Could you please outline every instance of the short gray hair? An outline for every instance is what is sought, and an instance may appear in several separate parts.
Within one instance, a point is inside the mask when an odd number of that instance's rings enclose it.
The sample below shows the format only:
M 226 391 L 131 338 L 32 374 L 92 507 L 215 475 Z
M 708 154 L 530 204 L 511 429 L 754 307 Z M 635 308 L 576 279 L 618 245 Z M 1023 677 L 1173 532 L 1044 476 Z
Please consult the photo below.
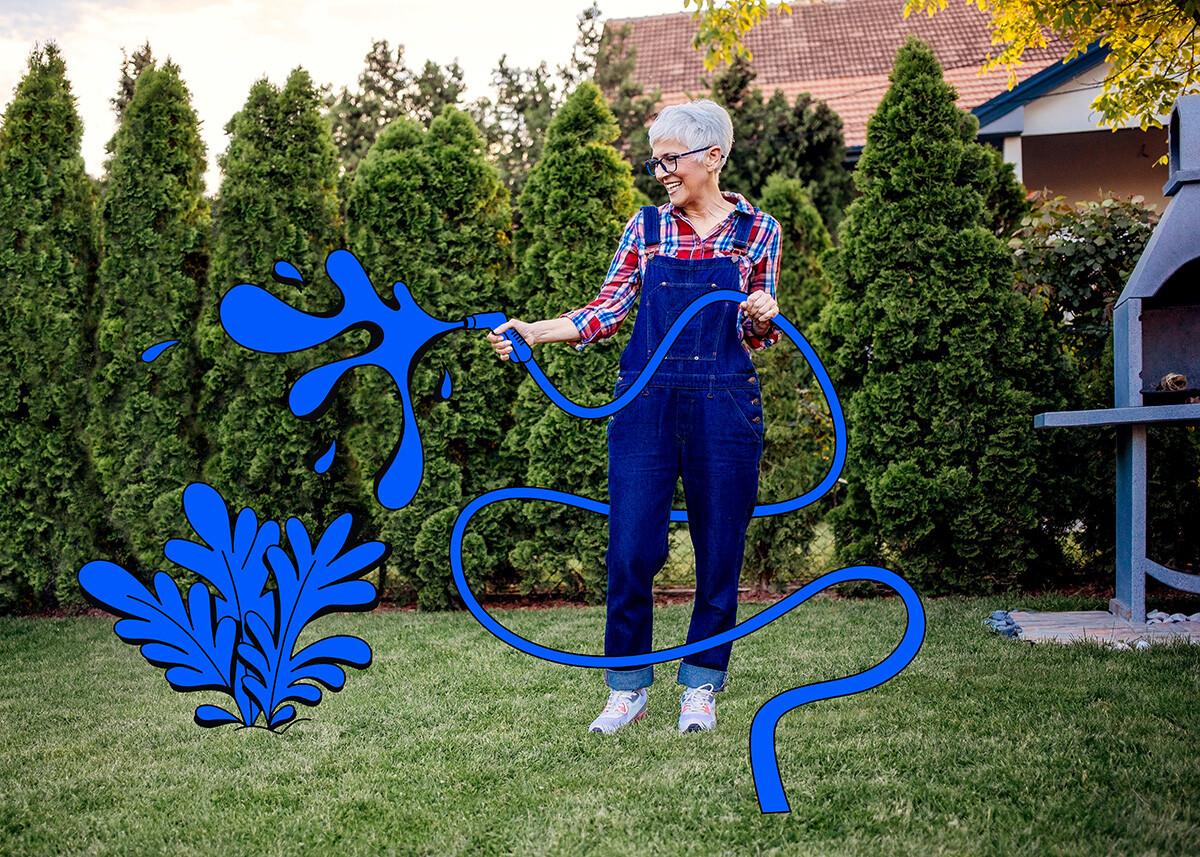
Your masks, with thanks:
M 724 159 L 728 158 L 733 141 L 733 128 L 729 114 L 723 107 L 708 99 L 699 99 L 691 102 L 665 107 L 651 126 L 648 133 L 651 146 L 664 139 L 677 139 L 684 143 L 689 150 L 707 146 L 720 146 Z M 703 161 L 706 153 L 695 155 L 697 161 Z

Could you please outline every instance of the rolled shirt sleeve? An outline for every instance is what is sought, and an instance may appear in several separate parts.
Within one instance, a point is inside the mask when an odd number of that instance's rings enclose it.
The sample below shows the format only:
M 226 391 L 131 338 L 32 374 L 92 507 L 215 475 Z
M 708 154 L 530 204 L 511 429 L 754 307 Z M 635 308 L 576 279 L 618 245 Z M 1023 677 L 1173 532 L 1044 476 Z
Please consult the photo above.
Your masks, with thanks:
M 640 211 L 628 221 L 618 247 L 597 298 L 584 307 L 562 314 L 575 325 L 580 334 L 580 340 L 574 347 L 581 349 L 595 342 L 602 342 L 614 336 L 637 301 L 641 284 L 640 248 L 643 244 Z
M 748 293 L 765 290 L 773 299 L 777 299 L 777 289 L 780 268 L 781 230 L 774 218 L 764 214 L 762 228 L 769 231 L 761 245 L 764 249 L 761 256 L 754 261 L 750 278 Z M 744 342 L 753 351 L 761 351 L 775 344 L 781 338 L 781 331 L 773 322 L 767 334 L 761 337 L 755 335 L 753 331 L 753 322 L 747 318 L 742 318 L 741 322 Z

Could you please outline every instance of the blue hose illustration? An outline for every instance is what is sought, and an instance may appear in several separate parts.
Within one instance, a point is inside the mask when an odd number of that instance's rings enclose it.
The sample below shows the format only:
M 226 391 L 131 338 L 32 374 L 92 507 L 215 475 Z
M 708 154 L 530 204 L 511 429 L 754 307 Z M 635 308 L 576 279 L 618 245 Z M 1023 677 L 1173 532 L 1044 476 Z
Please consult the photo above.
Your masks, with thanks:
M 311 370 L 296 381 L 289 396 L 289 407 L 299 416 L 311 416 L 329 406 L 338 381 L 345 372 L 362 365 L 376 365 L 391 374 L 404 405 L 404 434 L 376 477 L 377 499 L 387 508 L 400 509 L 413 499 L 422 479 L 423 463 L 409 387 L 415 362 L 438 339 L 456 329 L 493 329 L 508 320 L 502 312 L 480 313 L 452 323 L 434 319 L 418 306 L 402 282 L 393 286 L 394 299 L 386 302 L 379 297 L 356 258 L 347 251 L 334 251 L 325 266 L 344 299 L 332 313 L 313 315 L 296 310 L 257 286 L 246 284 L 231 289 L 221 303 L 221 321 L 230 336 L 245 347 L 274 354 L 311 347 L 355 328 L 371 332 L 371 343 L 361 353 Z M 827 587 L 851 580 L 870 580 L 889 586 L 903 598 L 908 618 L 904 636 L 893 652 L 875 667 L 856 675 L 785 691 L 764 704 L 755 715 L 750 734 L 751 765 L 761 810 L 764 814 L 789 810 L 777 764 L 774 737 L 779 718 L 804 703 L 862 692 L 893 678 L 915 658 L 925 635 L 925 617 L 918 595 L 898 574 L 874 566 L 855 566 L 828 573 L 728 631 L 689 644 L 635 656 L 584 655 L 545 647 L 515 634 L 485 611 L 469 588 L 462 563 L 462 541 L 472 517 L 491 503 L 514 499 L 554 501 L 607 516 L 608 505 L 550 489 L 515 487 L 492 491 L 470 502 L 454 522 L 449 550 L 454 582 L 466 607 L 484 628 L 511 647 L 542 659 L 571 666 L 617 668 L 662 663 L 738 640 L 774 621 Z M 717 301 L 743 301 L 746 295 L 734 290 L 714 290 L 696 299 L 677 317 L 637 378 L 621 396 L 606 405 L 584 408 L 562 395 L 544 375 L 527 344 L 512 330 L 506 334 L 514 346 L 513 359 L 527 370 L 548 398 L 568 414 L 589 420 L 610 416 L 626 406 L 642 391 L 684 327 L 701 309 Z M 844 415 L 828 375 L 814 349 L 789 320 L 777 315 L 775 321 L 804 354 L 828 402 L 837 441 L 830 470 L 816 487 L 790 500 L 754 507 L 753 518 L 799 510 L 825 495 L 839 477 L 846 460 Z M 276 278 L 293 282 L 300 278 L 290 264 L 276 263 Z M 671 521 L 687 522 L 687 511 L 674 510 Z

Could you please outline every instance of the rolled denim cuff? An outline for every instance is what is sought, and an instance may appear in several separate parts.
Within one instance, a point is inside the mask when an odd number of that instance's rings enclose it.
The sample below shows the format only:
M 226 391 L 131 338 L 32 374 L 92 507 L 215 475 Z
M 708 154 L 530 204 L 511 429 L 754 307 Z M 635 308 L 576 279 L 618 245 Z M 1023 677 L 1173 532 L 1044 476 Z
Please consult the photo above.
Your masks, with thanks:
M 706 684 L 711 684 L 715 692 L 723 691 L 727 676 L 727 672 L 693 665 L 685 662 L 680 665 L 677 682 L 689 688 L 701 687 Z
M 626 691 L 639 690 L 650 686 L 654 681 L 653 665 L 631 670 L 616 670 L 610 669 L 606 670 L 606 684 L 610 689 L 618 691 Z

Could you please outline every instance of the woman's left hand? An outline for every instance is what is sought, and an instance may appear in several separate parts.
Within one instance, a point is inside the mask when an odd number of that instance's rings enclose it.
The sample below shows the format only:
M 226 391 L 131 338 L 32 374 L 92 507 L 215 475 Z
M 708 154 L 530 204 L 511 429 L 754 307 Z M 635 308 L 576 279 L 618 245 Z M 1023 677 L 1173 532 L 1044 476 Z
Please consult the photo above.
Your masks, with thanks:
M 771 320 L 779 313 L 777 301 L 764 290 L 760 290 L 752 293 L 740 304 L 740 308 L 746 318 L 750 319 L 756 331 L 769 331 Z

